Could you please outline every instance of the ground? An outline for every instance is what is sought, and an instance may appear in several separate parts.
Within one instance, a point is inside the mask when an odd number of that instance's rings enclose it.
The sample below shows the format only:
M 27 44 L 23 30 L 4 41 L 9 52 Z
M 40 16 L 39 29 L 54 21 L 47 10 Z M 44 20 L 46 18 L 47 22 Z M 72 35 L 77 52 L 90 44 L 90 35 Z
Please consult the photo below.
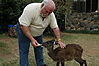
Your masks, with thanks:
M 82 46 L 84 50 L 83 54 L 83 58 L 87 60 L 87 62 L 88 66 L 99 66 L 99 34 L 83 34 L 75 33 L 77 34 L 71 33 L 61 33 L 61 37 L 62 41 L 66 44 L 70 43 L 74 43 L 78 44 Z M 9 37 L 5 34 L 0 34 L 0 66 L 19 66 L 19 61 L 18 46 L 18 42 L 17 38 L 13 38 Z M 29 58 L 29 62 L 30 66 L 36 66 L 35 63 L 35 57 L 34 55 L 32 45 L 30 48 Z M 44 47 L 44 55 L 45 63 L 49 65 L 47 66 L 55 66 L 55 62 L 52 62 L 54 61 L 50 59 L 52 58 L 49 58 L 47 54 L 47 51 Z M 65 65 L 68 66 L 79 66 L 79 64 L 73 60 L 73 61 L 66 62 Z M 54 39 L 50 36 L 46 36 L 48 35 L 44 36 L 44 41 L 46 41 L 52 39 Z

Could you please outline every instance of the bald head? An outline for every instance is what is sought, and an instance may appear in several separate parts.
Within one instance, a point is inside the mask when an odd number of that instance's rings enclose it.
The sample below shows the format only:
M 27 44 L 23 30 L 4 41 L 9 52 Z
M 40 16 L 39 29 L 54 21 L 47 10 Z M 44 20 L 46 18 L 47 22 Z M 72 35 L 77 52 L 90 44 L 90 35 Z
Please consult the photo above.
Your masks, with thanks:
M 44 7 L 53 9 L 53 11 L 56 7 L 55 6 L 55 2 L 54 4 L 53 0 L 45 0 L 43 1 Z
M 39 12 L 45 16 L 48 16 L 50 14 L 54 11 L 56 7 L 55 8 L 55 3 L 51 0 L 44 0 L 42 3 L 41 8 L 41 12 Z

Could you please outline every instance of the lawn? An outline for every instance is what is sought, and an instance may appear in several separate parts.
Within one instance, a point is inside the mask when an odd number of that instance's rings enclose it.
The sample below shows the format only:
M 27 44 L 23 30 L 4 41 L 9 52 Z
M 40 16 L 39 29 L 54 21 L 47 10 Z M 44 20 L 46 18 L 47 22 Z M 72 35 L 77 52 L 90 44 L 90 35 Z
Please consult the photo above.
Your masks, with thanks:
M 84 34 L 74 33 L 76 34 L 72 33 L 61 33 L 61 37 L 62 41 L 66 44 L 70 43 L 74 43 L 78 44 L 82 46 L 84 50 L 83 54 L 83 58 L 87 60 L 87 62 L 88 66 L 99 66 L 99 34 Z M 0 34 L 0 66 L 19 66 L 19 60 L 18 49 L 17 38 L 13 38 L 9 37 L 5 34 Z M 55 65 L 56 61 L 55 63 L 50 57 L 48 57 L 46 48 L 44 48 L 44 55 L 45 63 L 49 66 L 55 66 Z M 30 66 L 36 66 L 35 63 L 35 59 L 32 46 L 30 48 L 29 58 L 29 62 Z M 79 66 L 79 64 L 73 60 L 74 61 L 71 61 L 65 62 L 65 66 Z M 53 39 L 53 37 L 49 36 L 44 36 L 44 41 L 48 41 L 47 40 Z

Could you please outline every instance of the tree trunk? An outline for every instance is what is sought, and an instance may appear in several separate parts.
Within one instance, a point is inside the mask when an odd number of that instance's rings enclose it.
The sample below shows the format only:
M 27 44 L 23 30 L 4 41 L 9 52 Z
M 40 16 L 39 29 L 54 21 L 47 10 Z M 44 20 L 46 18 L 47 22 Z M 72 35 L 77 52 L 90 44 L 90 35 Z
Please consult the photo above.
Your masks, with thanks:
M 99 0 L 98 1 L 98 12 L 99 10 Z
M 92 0 L 90 2 L 90 12 L 92 12 Z

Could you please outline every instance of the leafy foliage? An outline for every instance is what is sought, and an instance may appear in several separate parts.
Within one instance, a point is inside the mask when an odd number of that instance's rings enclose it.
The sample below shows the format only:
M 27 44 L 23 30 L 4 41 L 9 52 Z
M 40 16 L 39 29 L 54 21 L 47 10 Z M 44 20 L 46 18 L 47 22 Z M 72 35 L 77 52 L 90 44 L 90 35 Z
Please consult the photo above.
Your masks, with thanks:
M 0 0 L 0 25 L 2 26 L 3 30 L 8 30 L 8 29 L 7 25 L 10 24 L 15 25 L 18 21 L 18 19 L 22 12 L 24 7 L 29 3 L 34 2 L 40 2 L 43 0 Z M 64 26 L 65 28 L 64 24 L 65 26 L 65 15 L 69 14 L 69 13 L 71 9 L 70 7 L 72 7 L 70 5 L 72 4 L 72 0 L 53 0 L 55 2 L 56 6 L 57 7 L 55 12 L 58 23 L 59 26 L 61 30 L 65 29 Z M 70 3 L 68 2 L 70 1 Z
M 0 21 L 4 23 L 2 23 L 0 23 L 0 24 L 4 24 L 5 23 L 6 24 L 16 24 L 17 20 L 17 19 L 22 11 L 22 10 L 27 3 L 29 3 L 29 0 L 28 1 L 24 0 L 23 1 L 21 0 L 3 0 L 1 4 L 1 10 L 0 10 L 2 15 L 2 19 L 1 20 L 3 21 Z
M 61 30 L 65 30 L 65 17 L 69 15 L 72 11 L 72 7 L 71 9 L 73 0 L 54 0 L 54 1 L 56 5 L 56 9 L 55 13 L 58 23 L 59 26 Z
M 24 7 L 25 6 L 27 6 L 25 5 L 31 2 L 31 0 L 2 0 L 0 3 L 0 25 L 2 25 L 2 30 L 5 31 L 9 28 L 6 26 L 10 24 L 14 25 L 18 22 L 18 18 Z

